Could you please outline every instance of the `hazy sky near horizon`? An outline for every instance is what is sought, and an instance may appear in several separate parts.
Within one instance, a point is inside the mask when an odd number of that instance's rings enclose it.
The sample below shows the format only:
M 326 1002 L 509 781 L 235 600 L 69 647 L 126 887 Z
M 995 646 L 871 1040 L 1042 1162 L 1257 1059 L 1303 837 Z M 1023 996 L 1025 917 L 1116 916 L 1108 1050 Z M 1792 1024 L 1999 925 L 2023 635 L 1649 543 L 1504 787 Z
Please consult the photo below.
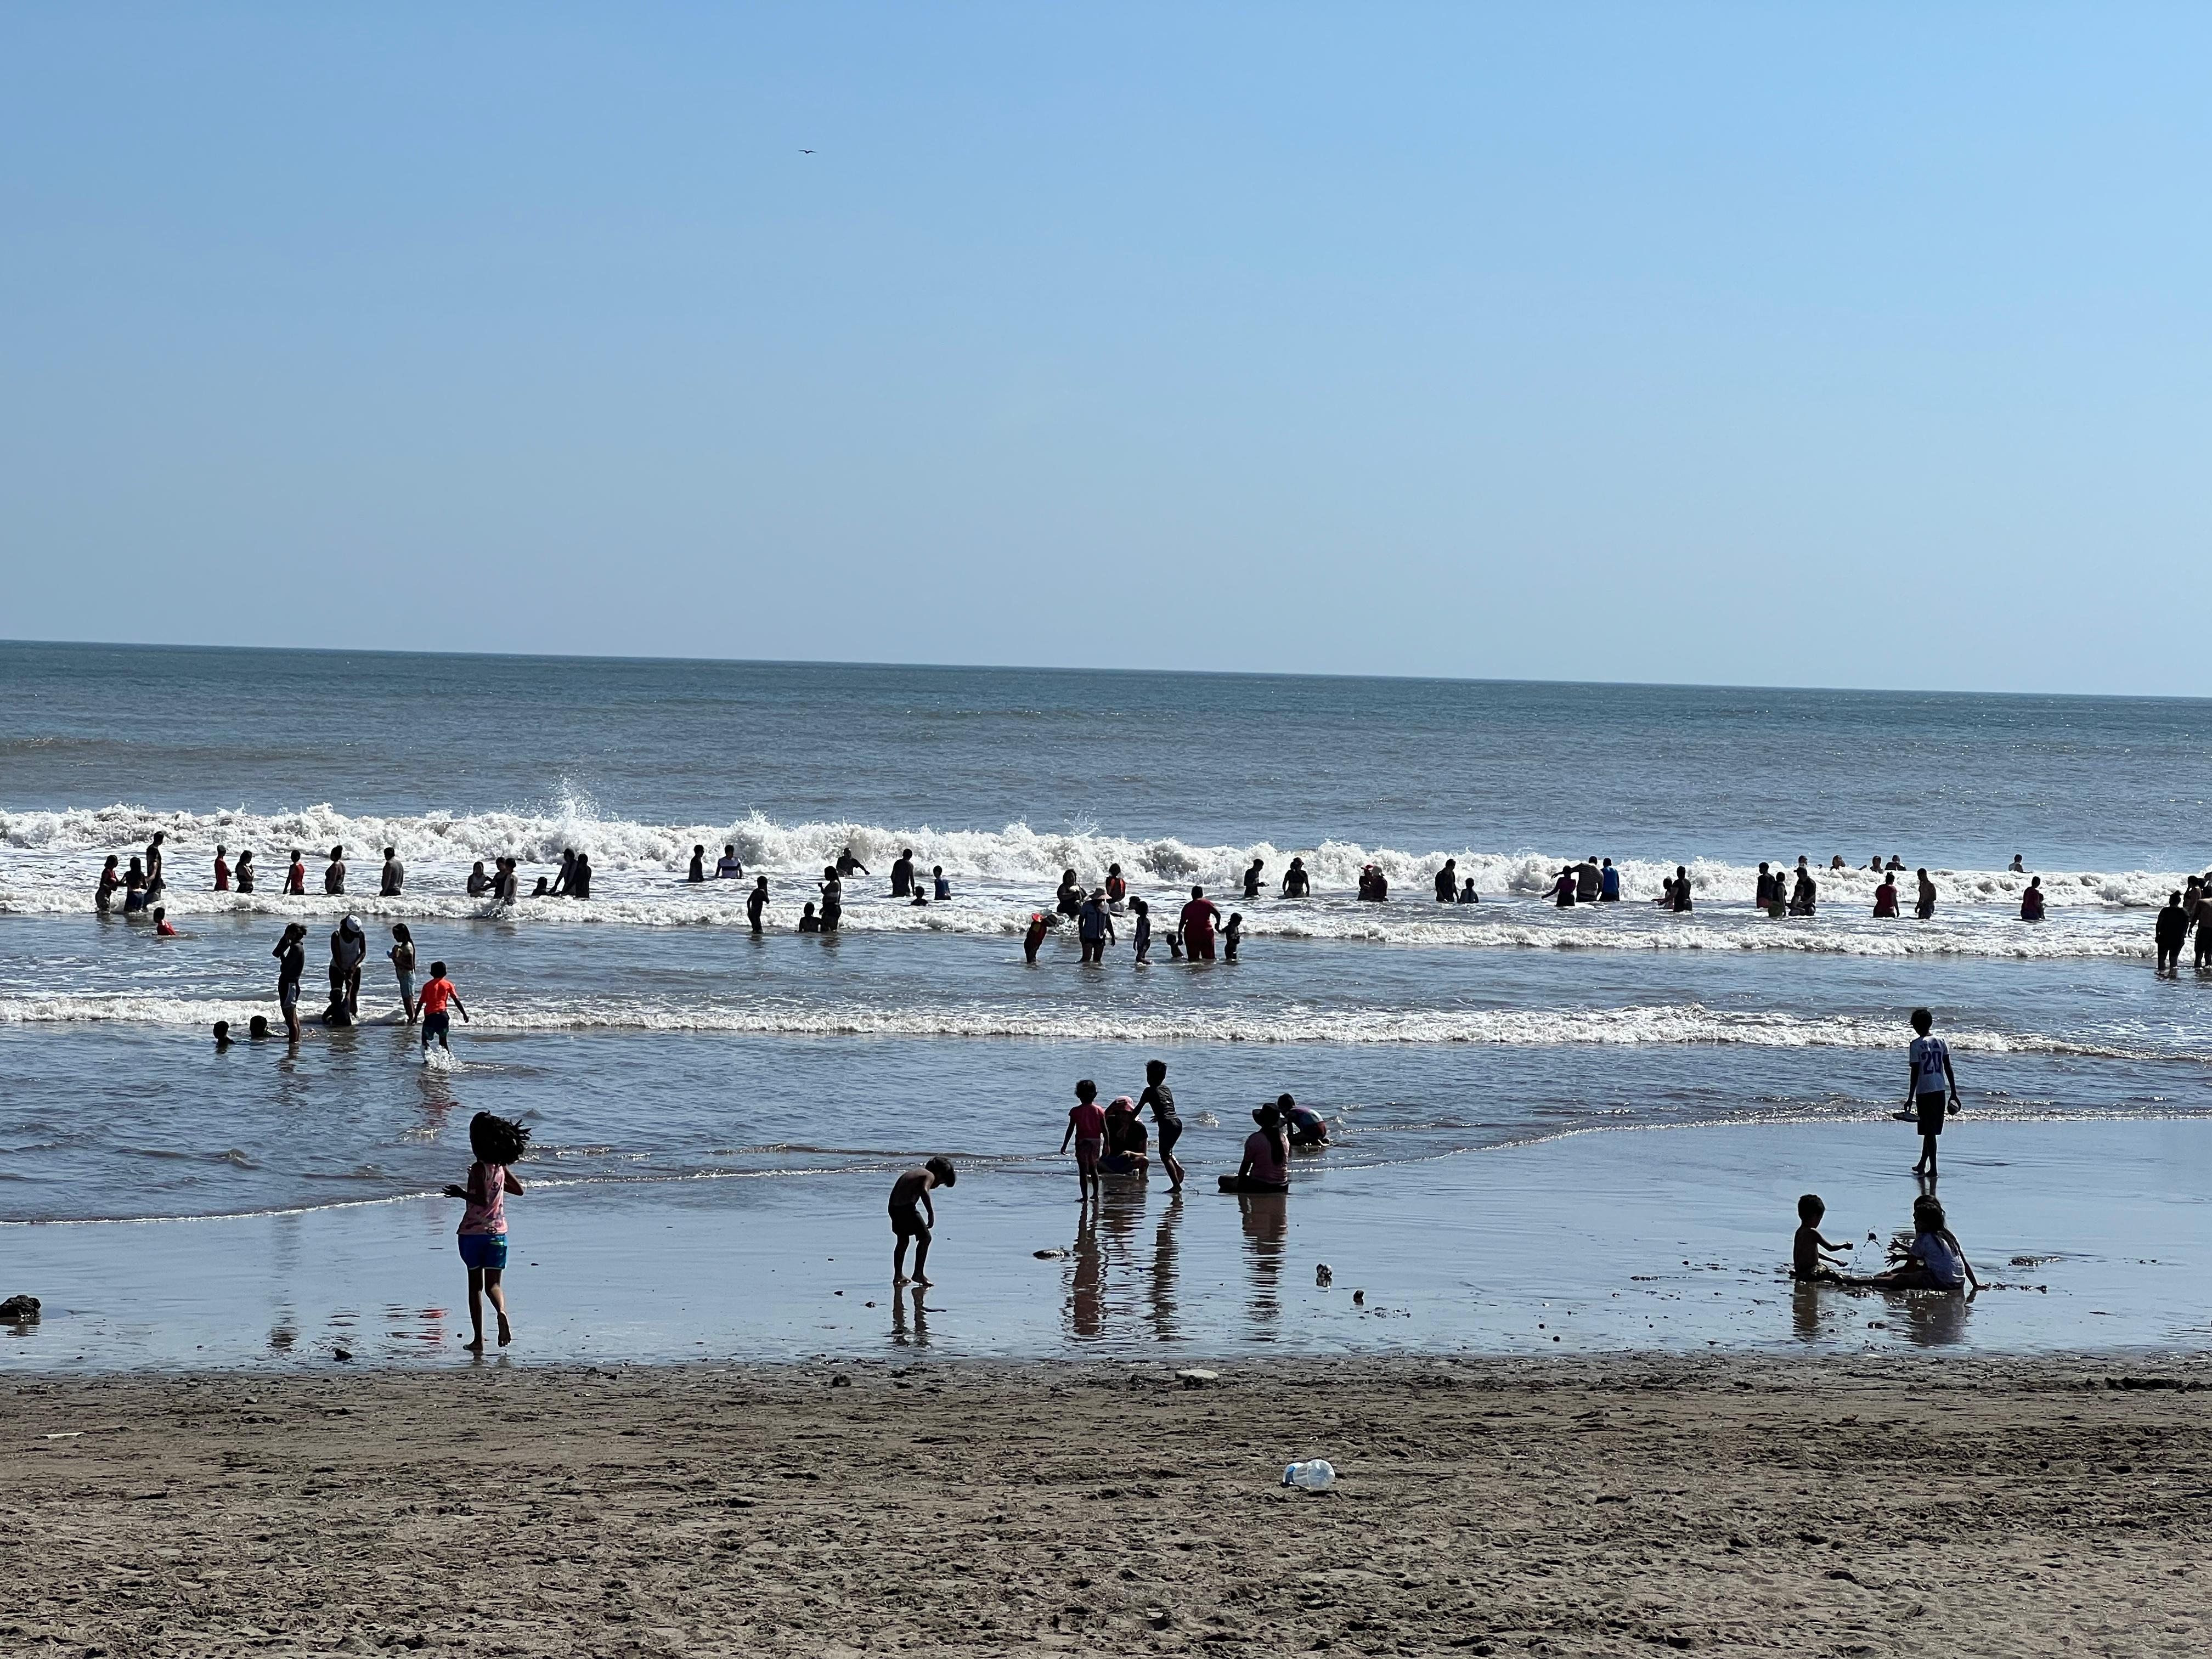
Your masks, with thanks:
M 2212 11 L 2178 6 L 853 6 L 14 7 L 0 24 L 1 637 L 2212 695 L 2200 616 L 2212 487 Z

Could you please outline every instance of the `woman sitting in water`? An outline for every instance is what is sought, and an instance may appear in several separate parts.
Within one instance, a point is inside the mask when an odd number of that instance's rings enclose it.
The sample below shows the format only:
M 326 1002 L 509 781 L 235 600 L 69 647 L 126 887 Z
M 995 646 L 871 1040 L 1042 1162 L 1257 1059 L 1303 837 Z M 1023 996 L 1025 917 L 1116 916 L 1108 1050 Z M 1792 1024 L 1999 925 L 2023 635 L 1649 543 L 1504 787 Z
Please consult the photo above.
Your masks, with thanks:
M 1949 1231 L 1942 1205 L 1930 1194 L 1916 1199 L 1913 1207 L 1914 1237 L 1903 1263 L 1881 1273 L 1850 1282 L 1882 1290 L 1927 1290 L 1954 1294 L 1966 1291 L 1970 1296 L 1979 1291 L 1978 1281 L 1955 1236 Z
M 1056 914 L 1072 918 L 1079 916 L 1086 895 L 1077 878 L 1075 871 L 1071 868 L 1064 871 L 1056 895 Z
M 2033 877 L 2027 889 L 2023 892 L 2020 915 L 2022 921 L 2040 922 L 2045 919 L 2045 896 L 2040 886 L 2040 877 Z M 2200 929 L 2203 924 L 2200 921 Z
M 1283 1131 L 1281 1116 L 1276 1107 L 1271 1105 L 1256 1109 L 1252 1115 L 1259 1127 L 1246 1139 L 1243 1159 L 1237 1175 L 1219 1176 L 1219 1190 L 1224 1193 L 1287 1193 L 1289 1147 Z

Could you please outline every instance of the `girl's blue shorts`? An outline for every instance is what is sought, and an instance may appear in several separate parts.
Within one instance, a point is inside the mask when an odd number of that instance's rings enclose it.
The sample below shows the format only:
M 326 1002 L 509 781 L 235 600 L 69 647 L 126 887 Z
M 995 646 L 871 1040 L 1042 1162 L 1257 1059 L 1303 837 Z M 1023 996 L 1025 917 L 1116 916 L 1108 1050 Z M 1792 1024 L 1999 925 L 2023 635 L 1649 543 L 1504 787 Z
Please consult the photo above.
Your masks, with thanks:
M 465 1266 L 473 1269 L 504 1270 L 507 1261 L 507 1237 L 504 1234 L 459 1235 L 459 1253 Z

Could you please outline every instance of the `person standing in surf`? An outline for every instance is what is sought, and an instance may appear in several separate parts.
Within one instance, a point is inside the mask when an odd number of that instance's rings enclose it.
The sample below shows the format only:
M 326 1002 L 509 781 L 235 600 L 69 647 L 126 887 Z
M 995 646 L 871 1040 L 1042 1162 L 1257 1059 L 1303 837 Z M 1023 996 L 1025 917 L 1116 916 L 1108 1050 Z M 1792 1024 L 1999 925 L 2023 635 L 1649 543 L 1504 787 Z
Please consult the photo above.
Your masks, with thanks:
M 231 890 L 232 871 L 228 860 L 226 846 L 219 843 L 216 849 L 213 870 L 213 891 L 226 892 Z
M 1916 914 L 1917 919 L 1924 921 L 1932 918 L 1936 904 L 1937 890 L 1925 866 L 1917 870 L 1917 894 Z
M 821 893 L 820 918 L 820 931 L 826 933 L 836 931 L 842 915 L 842 882 L 836 866 L 824 866 L 823 881 L 819 884 Z
M 301 1033 L 297 1011 L 301 981 L 304 972 L 304 939 L 307 932 L 303 924 L 289 923 L 270 955 L 280 962 L 278 992 L 280 1007 L 290 1039 L 295 1042 Z
M 1281 894 L 1284 898 L 1305 898 L 1310 896 L 1310 878 L 1301 857 L 1293 857 L 1281 883 Z
M 746 911 L 751 933 L 757 936 L 763 934 L 764 913 L 769 900 L 769 878 L 764 875 L 757 877 L 755 886 L 747 896 Z
M 288 896 L 304 896 L 306 892 L 306 870 L 301 849 L 291 849 L 289 866 L 285 890 Z
M 1213 961 L 1215 954 L 1215 927 L 1221 915 L 1216 906 L 1206 897 L 1203 886 L 1193 885 L 1190 901 L 1182 907 L 1179 925 L 1186 954 L 1190 961 Z
M 414 984 L 416 963 L 416 951 L 410 929 L 405 923 L 393 925 L 391 931 L 394 942 L 387 954 L 393 965 L 407 1024 L 413 1025 L 417 1018 Z
M 450 1054 L 448 1006 L 459 1012 L 465 1023 L 469 1021 L 467 1012 L 447 974 L 447 964 L 441 960 L 431 963 L 431 978 L 423 987 L 418 1003 L 422 1027 L 421 1045 L 424 1056 L 434 1036 L 443 1052 Z
M 325 896 L 344 896 L 347 869 L 343 860 L 343 847 L 340 845 L 331 848 L 324 878 Z
M 915 864 L 913 848 L 906 848 L 894 862 L 890 872 L 890 896 L 893 898 L 907 898 L 914 896 Z

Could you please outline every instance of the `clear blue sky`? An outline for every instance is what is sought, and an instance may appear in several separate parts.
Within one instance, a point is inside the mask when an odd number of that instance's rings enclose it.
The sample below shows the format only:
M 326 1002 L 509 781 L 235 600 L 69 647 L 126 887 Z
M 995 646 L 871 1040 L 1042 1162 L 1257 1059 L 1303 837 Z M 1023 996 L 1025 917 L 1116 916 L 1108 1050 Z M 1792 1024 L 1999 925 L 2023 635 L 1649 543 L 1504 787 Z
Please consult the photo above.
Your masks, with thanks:
M 13 6 L 0 35 L 0 636 L 2212 694 L 2203 623 L 2212 479 L 2212 11 L 2190 6 Z

